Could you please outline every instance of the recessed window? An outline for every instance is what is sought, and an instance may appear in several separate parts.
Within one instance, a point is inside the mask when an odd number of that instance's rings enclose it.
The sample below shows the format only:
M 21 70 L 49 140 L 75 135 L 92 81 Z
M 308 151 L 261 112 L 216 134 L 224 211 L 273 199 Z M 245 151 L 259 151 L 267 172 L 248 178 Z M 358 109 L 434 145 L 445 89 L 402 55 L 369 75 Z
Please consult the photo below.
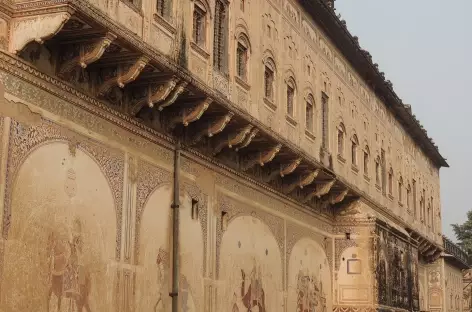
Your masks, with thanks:
M 241 11 L 245 12 L 243 11 L 245 11 L 245 6 L 246 2 L 245 4 L 246 1 L 244 0 L 240 0 L 240 7 Z
M 403 180 L 401 176 L 398 183 L 398 197 L 399 203 L 403 203 Z
M 214 63 L 214 69 L 221 72 L 226 72 L 227 60 L 227 46 L 226 42 L 227 22 L 227 5 L 220 0 L 217 0 L 215 5 L 214 28 L 214 55 L 213 59 Z
M 157 14 L 166 19 L 170 19 L 172 10 L 172 0 L 157 0 L 156 6 L 157 10 Z
M 193 40 L 198 46 L 203 47 L 205 46 L 206 34 L 206 12 L 203 7 L 197 4 L 196 3 L 194 7 L 193 18 Z
M 338 145 L 338 155 L 343 156 L 344 152 L 344 146 L 345 130 L 344 125 L 341 123 L 338 127 L 337 141 Z
M 272 101 L 273 100 L 274 92 L 274 70 L 269 66 L 271 65 L 266 64 L 265 68 L 264 77 L 264 94 L 266 98 Z
M 237 71 L 237 76 L 241 79 L 245 81 L 246 81 L 247 77 L 247 68 L 248 50 L 246 46 L 241 42 L 238 42 L 237 47 L 237 65 L 236 63 Z
M 411 187 L 409 184 L 407 187 L 407 202 L 406 200 L 407 208 L 410 209 L 411 209 Z
M 287 114 L 292 117 L 294 116 L 294 95 L 295 91 L 293 86 L 291 84 L 287 84 L 287 93 L 286 104 Z
M 352 164 L 357 166 L 357 154 L 358 144 L 358 140 L 356 135 L 353 135 L 351 145 L 351 158 Z
M 307 99 L 306 104 L 305 116 L 306 128 L 308 131 L 313 132 L 314 130 L 314 103 L 313 96 L 310 94 Z
M 380 158 L 377 157 L 376 162 L 375 160 L 376 181 L 376 185 L 380 186 L 381 178 L 381 173 Z
M 329 98 L 327 94 L 323 92 L 322 93 L 321 98 L 322 104 L 322 108 L 321 106 L 322 112 L 322 147 L 324 148 L 328 148 L 329 144 L 329 117 L 328 113 L 329 105 Z
M 388 187 L 389 195 L 392 195 L 393 193 L 393 170 L 391 167 L 388 173 Z
M 368 146 L 365 146 L 364 153 L 364 157 L 363 161 L 364 165 L 364 175 L 367 176 L 369 175 L 369 150 Z

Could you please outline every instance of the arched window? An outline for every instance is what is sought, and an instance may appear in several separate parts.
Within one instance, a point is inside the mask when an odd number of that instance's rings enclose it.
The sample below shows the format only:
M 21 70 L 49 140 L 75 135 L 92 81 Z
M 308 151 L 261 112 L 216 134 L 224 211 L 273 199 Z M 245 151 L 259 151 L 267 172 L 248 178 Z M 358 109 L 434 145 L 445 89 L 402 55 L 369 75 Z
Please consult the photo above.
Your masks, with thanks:
M 306 101 L 305 118 L 305 122 L 306 130 L 313 132 L 314 130 L 314 98 L 312 94 L 308 94 Z
M 337 139 L 338 147 L 338 155 L 343 156 L 344 150 L 345 128 L 343 124 L 344 123 L 340 123 L 338 127 Z
M 194 1 L 193 20 L 193 39 L 194 43 L 201 47 L 206 47 L 207 17 L 207 10 L 204 4 L 199 1 Z
M 227 71 L 227 60 L 228 56 L 227 45 L 227 34 L 228 8 L 226 3 L 222 0 L 216 0 L 214 22 L 214 50 L 213 57 L 214 69 L 218 71 L 226 73 Z
M 351 139 L 351 160 L 353 165 L 357 166 L 357 162 L 358 162 L 357 158 L 357 154 L 358 144 L 359 146 L 357 135 L 354 134 Z
M 363 162 L 364 168 L 363 167 L 364 173 L 364 174 L 367 178 L 369 175 L 369 165 L 370 151 L 368 146 L 366 145 L 363 152 L 364 152 L 363 158 Z
M 289 77 L 287 80 L 286 85 L 286 112 L 288 116 L 293 117 L 295 116 L 295 103 L 294 105 L 295 97 L 295 83 L 293 78 Z
M 375 168 L 376 180 L 376 184 L 379 188 L 380 187 L 381 177 L 381 170 L 380 161 L 380 157 L 377 157 L 375 161 Z
M 388 187 L 389 195 L 393 195 L 393 170 L 391 167 L 388 173 Z
M 170 20 L 172 15 L 172 0 L 157 0 L 156 4 L 157 14 L 161 17 L 167 20 Z
M 408 184 L 407 189 L 407 199 L 406 203 L 407 205 L 407 209 L 411 209 L 412 206 L 411 201 L 412 198 L 410 197 L 412 196 L 411 193 L 411 188 L 410 184 Z
M 249 41 L 246 35 L 245 34 L 241 34 L 238 39 L 237 43 L 236 58 L 236 69 L 238 78 L 239 78 L 244 81 L 247 81 L 248 64 L 249 52 Z
M 403 180 L 401 176 L 400 177 L 398 181 L 398 199 L 399 203 L 403 203 Z
M 274 100 L 274 94 L 275 72 L 275 64 L 272 58 L 267 58 L 265 62 L 264 71 L 264 94 L 265 98 L 273 102 Z
M 431 228 L 432 220 L 432 215 L 431 204 L 429 201 L 427 211 L 427 224 L 428 228 Z

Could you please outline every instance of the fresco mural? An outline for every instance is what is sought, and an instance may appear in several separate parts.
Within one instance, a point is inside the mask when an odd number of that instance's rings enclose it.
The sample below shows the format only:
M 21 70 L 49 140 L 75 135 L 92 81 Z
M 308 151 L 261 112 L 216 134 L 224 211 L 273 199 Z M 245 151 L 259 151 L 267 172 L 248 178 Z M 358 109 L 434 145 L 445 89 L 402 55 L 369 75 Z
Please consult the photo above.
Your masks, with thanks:
M 93 159 L 78 148 L 73 157 L 67 144 L 56 142 L 41 146 L 32 152 L 22 164 L 14 180 L 11 203 L 11 221 L 5 247 L 1 305 L 5 311 L 41 311 L 54 312 L 113 311 L 112 305 L 113 273 L 111 269 L 114 263 L 116 240 L 116 217 L 112 193 L 105 177 Z
M 318 243 L 308 238 L 303 238 L 295 244 L 292 250 L 288 264 L 288 311 L 301 312 L 309 312 L 318 311 L 323 312 L 332 311 L 331 302 L 332 304 L 331 291 L 331 275 L 327 258 L 324 251 Z
M 220 256 L 220 277 L 221 285 L 218 289 L 217 302 L 218 307 L 217 311 L 240 312 L 272 312 L 283 311 L 282 261 L 279 248 L 275 239 L 268 226 L 254 216 L 240 216 L 230 221 L 227 229 L 222 238 Z
M 137 294 L 136 299 L 136 311 L 143 311 L 160 312 L 169 311 L 171 307 L 171 301 L 169 295 L 171 289 L 172 251 L 172 238 L 170 234 L 172 230 L 172 213 L 171 209 L 172 197 L 172 189 L 170 185 L 164 185 L 153 191 L 146 204 L 141 218 L 138 267 L 139 271 L 136 283 Z M 181 311 L 186 312 L 203 311 L 203 237 L 199 220 L 192 219 L 192 199 L 186 194 L 181 197 L 180 214 L 180 290 L 179 298 Z

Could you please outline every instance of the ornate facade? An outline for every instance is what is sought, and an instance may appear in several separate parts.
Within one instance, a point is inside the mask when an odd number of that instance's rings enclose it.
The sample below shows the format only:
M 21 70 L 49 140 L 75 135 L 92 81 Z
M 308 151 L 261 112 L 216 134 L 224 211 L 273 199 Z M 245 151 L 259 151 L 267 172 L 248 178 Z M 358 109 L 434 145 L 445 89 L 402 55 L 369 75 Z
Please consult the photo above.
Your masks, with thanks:
M 439 169 L 448 165 L 411 111 L 396 95 L 391 84 L 333 11 L 334 1 L 310 0 L 0 0 L 0 233 L 0 311 L 171 311 L 171 296 L 177 300 L 179 311 L 301 311 L 447 311 L 446 264 L 441 227 Z

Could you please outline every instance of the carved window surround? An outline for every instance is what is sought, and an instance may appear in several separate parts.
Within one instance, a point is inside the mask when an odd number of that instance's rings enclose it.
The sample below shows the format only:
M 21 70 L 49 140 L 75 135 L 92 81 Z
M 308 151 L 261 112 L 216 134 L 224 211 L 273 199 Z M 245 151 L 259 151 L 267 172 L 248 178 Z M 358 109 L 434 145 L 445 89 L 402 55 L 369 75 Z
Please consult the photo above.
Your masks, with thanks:
M 126 0 L 119 0 L 126 5 L 131 9 L 137 13 L 142 16 L 144 16 L 144 14 L 142 10 L 142 1 L 137 1 L 140 3 L 138 4 L 134 3 L 134 1 Z
M 271 110 L 275 112 L 277 108 L 276 104 L 271 100 L 266 97 L 263 98 L 265 99 L 263 99 L 266 106 Z
M 305 129 L 305 136 L 310 140 L 314 142 L 316 139 L 316 137 L 313 132 L 307 129 Z
M 346 162 L 346 159 L 340 154 L 338 154 L 337 157 L 338 161 L 343 164 L 347 163 Z
M 294 117 L 287 114 L 286 117 L 285 115 L 287 121 L 291 126 L 296 127 L 298 123 L 297 122 L 294 118 Z
M 244 80 L 237 76 L 234 76 L 235 80 L 235 81 L 239 86 L 247 91 L 248 91 L 252 88 L 251 87 L 247 82 L 247 81 Z
M 155 21 L 159 26 L 163 26 L 162 27 L 173 35 L 175 35 L 176 31 L 175 25 L 173 20 L 170 20 L 170 21 L 160 15 L 156 13 L 153 14 L 154 19 L 154 23 Z
M 204 47 L 200 46 L 196 43 L 193 41 L 192 40 L 191 45 L 192 50 L 198 54 L 203 57 L 203 58 L 208 60 L 210 56 L 210 54 Z

